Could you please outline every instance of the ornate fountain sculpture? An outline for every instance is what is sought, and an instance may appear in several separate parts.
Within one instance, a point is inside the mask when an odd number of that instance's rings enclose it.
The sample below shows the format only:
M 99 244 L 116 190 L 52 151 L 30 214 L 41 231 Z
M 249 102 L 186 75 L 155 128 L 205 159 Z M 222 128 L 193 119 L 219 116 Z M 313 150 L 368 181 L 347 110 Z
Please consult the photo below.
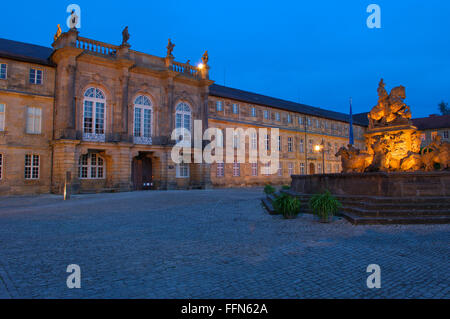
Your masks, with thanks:
M 343 172 L 386 171 L 414 171 L 424 169 L 428 171 L 433 170 L 436 163 L 440 165 L 441 170 L 450 167 L 450 143 L 441 141 L 439 134 L 430 145 L 421 150 L 421 142 L 417 128 L 412 125 L 410 108 L 403 102 L 406 96 L 404 86 L 394 87 L 388 95 L 383 79 L 380 80 L 378 90 L 378 102 L 368 114 L 369 126 L 366 136 L 367 153 L 363 153 L 349 145 L 348 149 L 342 147 L 336 155 L 341 157 Z

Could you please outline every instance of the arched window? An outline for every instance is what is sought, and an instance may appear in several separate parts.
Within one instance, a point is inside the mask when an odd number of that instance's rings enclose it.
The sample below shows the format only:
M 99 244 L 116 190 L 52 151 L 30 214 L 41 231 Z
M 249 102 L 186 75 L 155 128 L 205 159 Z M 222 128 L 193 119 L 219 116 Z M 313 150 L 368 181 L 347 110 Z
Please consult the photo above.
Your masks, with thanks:
M 89 154 L 81 155 L 79 161 L 79 179 L 105 179 L 105 163 L 104 159 L 94 152 Z
M 175 126 L 178 130 L 180 128 L 184 128 L 188 131 L 191 132 L 191 109 L 189 105 L 183 102 L 182 102 L 177 105 L 176 109 Z M 185 135 L 185 139 L 189 139 L 189 137 Z
M 134 104 L 134 128 L 133 133 L 134 139 L 134 143 L 139 144 L 152 144 L 152 119 L 153 115 L 152 104 L 150 100 L 147 96 L 141 95 L 135 99 Z
M 83 139 L 86 140 L 101 141 L 105 141 L 105 129 L 106 107 L 106 101 L 104 93 L 98 88 L 90 87 L 92 88 L 87 89 L 84 95 L 83 108 Z

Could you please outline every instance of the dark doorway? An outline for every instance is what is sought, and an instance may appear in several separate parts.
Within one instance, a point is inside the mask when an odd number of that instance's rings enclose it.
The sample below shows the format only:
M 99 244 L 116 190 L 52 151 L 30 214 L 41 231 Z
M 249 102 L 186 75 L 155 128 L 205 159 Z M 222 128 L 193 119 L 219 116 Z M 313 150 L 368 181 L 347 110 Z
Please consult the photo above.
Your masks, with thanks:
M 309 175 L 310 174 L 315 174 L 315 167 L 314 163 L 310 163 Z
M 133 159 L 132 166 L 132 175 L 133 185 L 135 190 L 147 190 L 153 188 L 152 171 L 152 159 L 145 156 L 138 156 Z

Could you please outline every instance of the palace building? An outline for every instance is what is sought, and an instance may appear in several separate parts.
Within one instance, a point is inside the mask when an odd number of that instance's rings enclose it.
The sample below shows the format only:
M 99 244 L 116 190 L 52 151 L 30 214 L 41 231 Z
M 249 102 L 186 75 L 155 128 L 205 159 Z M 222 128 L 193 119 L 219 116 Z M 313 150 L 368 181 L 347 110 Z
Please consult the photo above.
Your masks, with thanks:
M 56 36 L 51 48 L 8 40 L 0 39 L 0 194 L 63 193 L 65 181 L 69 181 L 72 192 L 124 191 L 146 189 L 181 189 L 290 183 L 291 174 L 341 173 L 340 160 L 334 155 L 340 147 L 348 144 L 349 115 L 218 85 L 209 79 L 208 53 L 203 54 L 203 64 L 199 66 L 176 62 L 172 54 L 174 45 L 169 41 L 166 58 L 131 50 L 126 38 L 119 46 L 81 37 L 75 28 Z M 260 163 L 173 163 L 170 152 L 176 141 L 170 139 L 174 128 L 192 129 L 194 120 L 201 120 L 203 128 L 279 128 L 279 140 L 280 162 L 278 171 L 271 175 L 261 174 Z M 356 148 L 364 148 L 364 133 L 367 126 L 367 116 L 354 115 L 353 122 Z M 258 146 L 258 136 L 248 136 L 245 140 L 247 150 Z M 316 152 L 318 144 L 323 151 Z

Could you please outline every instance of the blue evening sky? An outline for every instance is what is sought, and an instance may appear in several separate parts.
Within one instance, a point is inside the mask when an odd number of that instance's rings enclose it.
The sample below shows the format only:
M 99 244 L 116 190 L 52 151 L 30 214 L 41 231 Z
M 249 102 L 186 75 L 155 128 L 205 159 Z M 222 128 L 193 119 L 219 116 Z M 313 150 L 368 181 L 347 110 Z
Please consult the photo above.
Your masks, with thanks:
M 450 101 L 450 1 L 434 0 L 306 1 L 212 1 L 89 1 L 73 0 L 72 2 L 60 1 L 2 1 L 1 37 L 50 47 L 58 22 L 66 32 L 66 6 L 74 2 L 81 7 L 81 36 L 120 45 L 122 28 L 128 24 L 132 49 L 164 57 L 169 36 L 175 44 L 174 55 L 177 61 L 197 63 L 206 48 L 209 52 L 211 69 L 210 78 L 220 84 L 268 95 L 348 113 L 348 98 L 353 97 L 354 113 L 368 111 L 377 101 L 376 91 L 379 79 L 383 76 L 388 90 L 397 85 L 406 86 L 406 103 L 411 106 L 413 117 L 421 117 L 438 112 L 437 105 L 441 100 Z M 381 6 L 381 29 L 368 29 L 366 8 L 371 2 Z

